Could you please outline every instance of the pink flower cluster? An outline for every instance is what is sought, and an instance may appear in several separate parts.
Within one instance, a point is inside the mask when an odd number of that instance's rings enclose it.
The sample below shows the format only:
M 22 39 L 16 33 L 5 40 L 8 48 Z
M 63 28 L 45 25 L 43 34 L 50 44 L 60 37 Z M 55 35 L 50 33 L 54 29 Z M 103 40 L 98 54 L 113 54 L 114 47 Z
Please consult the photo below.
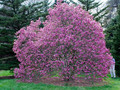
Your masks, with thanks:
M 106 76 L 109 71 L 109 68 L 112 62 L 111 61 L 112 57 L 110 55 L 109 51 L 106 47 L 104 37 L 103 30 L 99 23 L 94 20 L 93 21 L 93 16 L 89 15 L 89 13 L 88 12 L 83 10 L 80 6 L 69 5 L 65 3 L 55 5 L 54 9 L 49 9 L 49 16 L 48 14 L 47 19 L 44 23 L 43 22 L 44 26 L 43 28 L 39 28 L 40 23 L 41 25 L 40 19 L 35 22 L 32 21 L 30 25 L 21 29 L 16 33 L 17 37 L 17 38 L 14 43 L 13 50 L 16 54 L 16 56 L 21 63 L 20 62 L 19 68 L 14 69 L 15 75 L 15 76 L 20 78 L 23 80 L 27 80 L 31 81 L 40 78 L 44 76 L 53 74 L 53 72 L 59 72 L 59 75 L 63 78 L 60 78 L 66 81 L 73 80 L 74 80 L 74 76 L 77 74 L 84 74 L 89 78 L 101 78 Z

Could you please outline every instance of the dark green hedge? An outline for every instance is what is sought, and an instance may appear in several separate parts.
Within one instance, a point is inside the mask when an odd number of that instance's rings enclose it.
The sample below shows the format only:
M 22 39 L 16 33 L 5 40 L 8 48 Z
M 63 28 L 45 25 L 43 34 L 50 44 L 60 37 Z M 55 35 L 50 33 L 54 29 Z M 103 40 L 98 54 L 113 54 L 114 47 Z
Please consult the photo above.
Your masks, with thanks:
M 17 57 L 12 56 L 10 57 L 8 57 L 0 59 L 0 70 L 10 70 L 16 68 L 14 67 L 18 67 L 19 61 L 15 58 Z

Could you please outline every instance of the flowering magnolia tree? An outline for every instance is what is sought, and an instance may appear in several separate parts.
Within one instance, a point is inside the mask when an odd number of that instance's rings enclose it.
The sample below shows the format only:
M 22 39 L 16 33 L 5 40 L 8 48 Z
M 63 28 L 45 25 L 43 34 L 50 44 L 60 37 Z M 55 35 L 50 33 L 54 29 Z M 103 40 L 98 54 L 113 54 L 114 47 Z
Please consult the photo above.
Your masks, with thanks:
M 39 28 L 40 24 L 41 24 L 40 19 L 35 22 L 32 21 L 30 25 L 21 29 L 16 33 L 17 37 L 17 38 L 14 43 L 13 50 L 16 54 L 16 56 L 21 63 L 20 62 L 19 68 L 14 69 L 15 77 L 21 78 L 21 80 L 27 80 L 32 81 L 47 75 L 47 76 L 53 74 L 52 72 L 56 72 L 55 71 L 59 72 L 59 76 L 65 81 L 74 80 L 74 76 L 79 74 L 83 74 L 84 73 L 88 79 L 93 78 L 101 78 L 106 76 L 109 71 L 109 66 L 110 66 L 112 62 L 111 61 L 112 57 L 109 55 L 111 55 L 105 45 L 103 30 L 99 23 L 94 20 L 93 21 L 93 16 L 89 15 L 89 13 L 88 12 L 83 10 L 80 6 L 69 5 L 65 3 L 58 3 L 53 9 L 49 9 L 49 16 L 48 14 L 47 19 L 44 23 L 43 22 L 44 26 L 43 28 Z

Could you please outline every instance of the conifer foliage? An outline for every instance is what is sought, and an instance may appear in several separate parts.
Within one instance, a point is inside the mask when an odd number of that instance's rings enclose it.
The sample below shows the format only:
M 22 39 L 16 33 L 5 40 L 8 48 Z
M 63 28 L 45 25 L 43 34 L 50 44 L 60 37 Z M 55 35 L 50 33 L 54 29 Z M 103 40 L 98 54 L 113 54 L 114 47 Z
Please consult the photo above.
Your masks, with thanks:
M 103 4 L 95 0 L 78 0 L 79 3 L 77 3 L 72 0 L 69 0 L 73 3 L 76 4 L 80 4 L 81 3 L 83 7 L 84 10 L 89 11 L 89 13 L 93 15 L 95 20 L 101 22 L 102 24 L 101 19 L 109 12 L 107 10 L 108 6 L 105 6 L 105 7 L 101 9 L 100 7 L 99 9 L 100 5 L 101 5 Z M 97 9 L 97 12 L 92 13 L 91 10 L 94 10 Z
M 29 80 L 27 81 L 37 80 L 38 78 L 55 74 L 52 72 L 59 72 L 59 76 L 65 81 L 67 81 L 74 80 L 76 74 L 80 74 L 80 75 L 84 73 L 88 79 L 93 78 L 98 78 L 98 79 L 106 76 L 109 71 L 109 66 L 110 66 L 112 62 L 111 61 L 112 57 L 111 57 L 108 49 L 106 48 L 105 43 L 104 36 L 102 28 L 99 23 L 96 22 L 93 18 L 88 12 L 83 10 L 80 6 L 69 5 L 65 3 L 60 3 L 60 1 L 58 1 L 56 6 L 52 9 L 50 7 L 49 12 L 49 16 L 48 14 L 47 19 L 44 23 L 44 27 L 43 28 L 39 28 L 40 23 L 41 25 L 40 19 L 35 22 L 32 21 L 30 25 L 21 29 L 16 33 L 17 37 L 17 38 L 14 43 L 13 51 L 15 52 L 18 59 L 21 63 L 20 62 L 19 68 L 14 69 L 15 77 L 20 77 L 22 81 L 23 80 Z
M 111 52 L 113 56 L 114 57 L 116 62 L 115 67 L 117 76 L 119 76 L 120 78 L 120 6 L 117 12 L 117 16 L 112 20 L 111 21 L 109 25 L 105 31 L 106 35 L 106 39 L 107 47 L 111 49 Z
M 14 55 L 15 55 L 12 50 L 13 44 L 13 42 L 15 38 L 14 34 L 21 28 L 27 25 L 29 25 L 30 21 L 32 20 L 36 20 L 40 17 L 43 17 L 44 20 L 45 18 L 48 13 L 46 9 L 48 8 L 48 4 L 50 3 L 46 2 L 39 2 L 26 5 L 25 4 L 24 2 L 27 0 L 0 0 L 1 7 L 0 8 L 0 67 L 3 67 L 1 68 L 0 69 L 8 69 L 18 66 L 17 61 Z M 45 0 L 47 1 L 49 0 Z M 45 7 L 45 11 L 44 9 Z

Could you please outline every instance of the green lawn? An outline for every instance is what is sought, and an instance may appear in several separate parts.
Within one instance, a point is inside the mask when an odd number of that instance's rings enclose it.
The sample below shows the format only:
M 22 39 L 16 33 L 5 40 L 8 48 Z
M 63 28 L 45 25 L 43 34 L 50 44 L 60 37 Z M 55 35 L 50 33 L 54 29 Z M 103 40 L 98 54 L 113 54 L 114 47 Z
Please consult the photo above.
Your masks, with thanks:
M 11 70 L 0 70 L 0 77 L 3 76 L 10 76 L 15 75 L 11 72 L 9 71 Z
M 120 90 L 120 78 L 113 79 L 111 78 L 106 78 L 108 79 L 104 79 L 108 82 L 109 82 L 109 84 L 104 86 L 101 86 L 97 87 L 99 86 L 95 87 L 81 87 L 75 86 L 77 87 L 65 86 L 59 86 L 51 85 L 40 83 L 36 84 L 32 83 L 20 83 L 16 82 L 16 79 L 1 79 L 0 82 L 0 90 Z
M 41 83 L 37 84 L 31 83 L 20 83 L 16 82 L 16 79 L 11 79 L 7 80 L 9 79 L 0 80 L 0 90 L 120 90 L 120 78 L 113 79 L 109 78 L 107 79 L 106 79 L 109 83 L 109 85 L 102 86 L 96 87 L 75 87 L 65 86 L 61 86 L 49 85 Z

